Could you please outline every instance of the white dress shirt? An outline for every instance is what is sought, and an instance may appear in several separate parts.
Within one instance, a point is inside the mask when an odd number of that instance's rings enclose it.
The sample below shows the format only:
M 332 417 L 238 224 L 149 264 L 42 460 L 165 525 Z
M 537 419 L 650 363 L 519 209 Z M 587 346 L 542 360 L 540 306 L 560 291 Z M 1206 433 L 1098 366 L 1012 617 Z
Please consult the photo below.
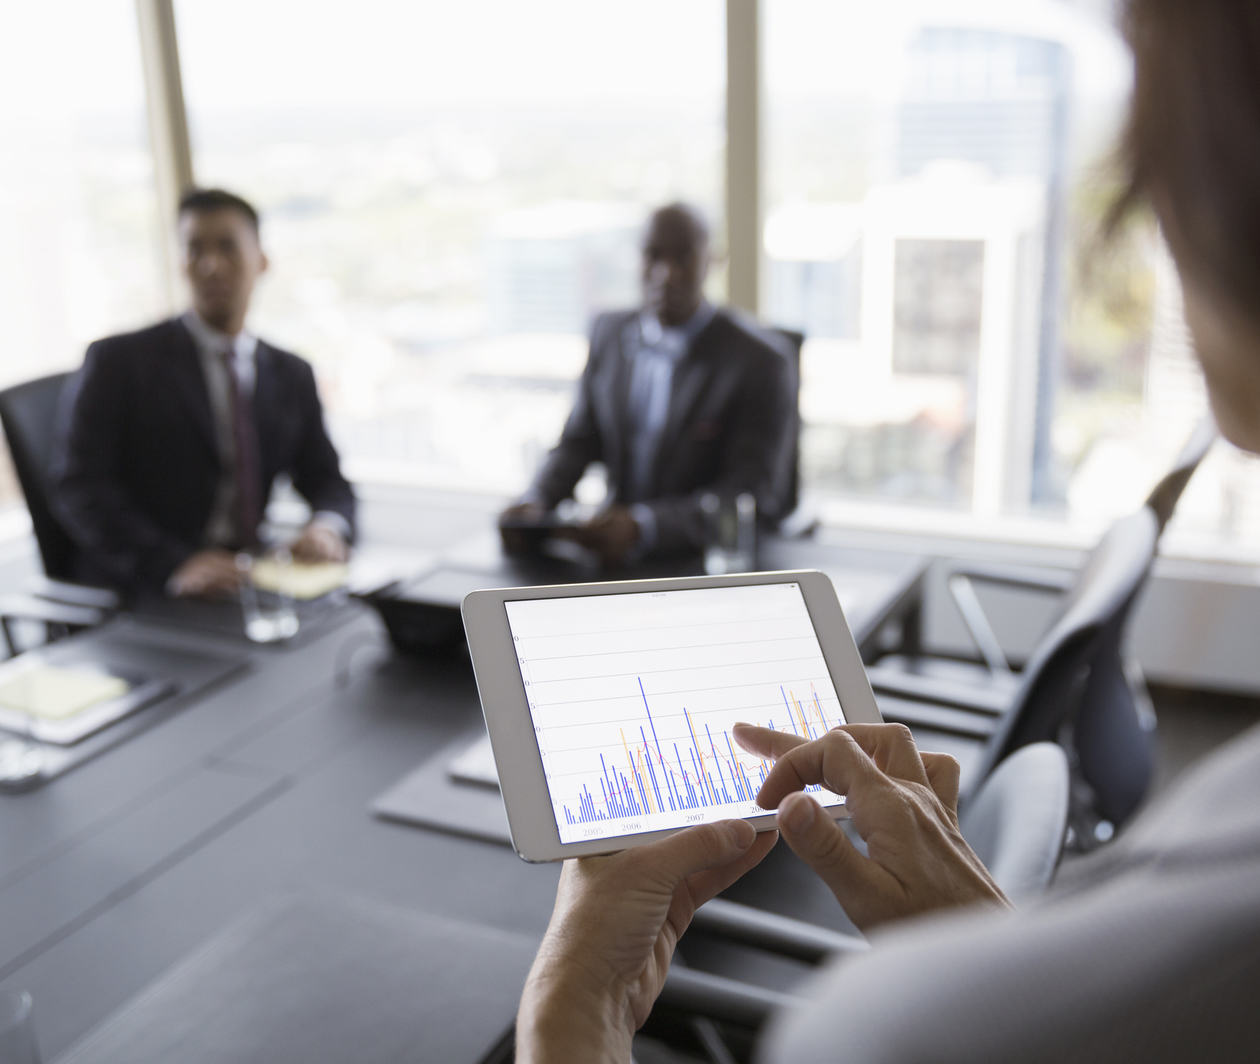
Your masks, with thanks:
M 258 337 L 245 330 L 233 336 L 214 329 L 190 309 L 182 319 L 192 335 L 205 377 L 220 458 L 220 472 L 210 516 L 203 538 L 206 547 L 224 547 L 235 540 L 236 485 L 235 480 L 235 440 L 232 415 L 231 386 L 223 355 L 230 350 L 241 395 L 252 397 L 256 386 Z M 312 515 L 311 523 L 325 525 L 347 541 L 350 535 L 350 526 L 341 514 L 331 511 L 318 511 Z M 261 499 L 260 503 L 265 514 L 267 499 Z
M 240 392 L 244 396 L 252 396 L 256 380 L 256 363 L 257 337 L 245 331 L 232 336 L 214 329 L 190 310 L 182 318 L 194 340 L 205 378 L 220 459 L 220 470 L 211 512 L 203 538 L 206 546 L 221 547 L 232 543 L 236 537 L 235 519 L 237 487 L 234 476 L 236 453 L 231 395 L 232 387 L 223 355 L 230 350 Z M 259 500 L 264 507 L 267 500 Z

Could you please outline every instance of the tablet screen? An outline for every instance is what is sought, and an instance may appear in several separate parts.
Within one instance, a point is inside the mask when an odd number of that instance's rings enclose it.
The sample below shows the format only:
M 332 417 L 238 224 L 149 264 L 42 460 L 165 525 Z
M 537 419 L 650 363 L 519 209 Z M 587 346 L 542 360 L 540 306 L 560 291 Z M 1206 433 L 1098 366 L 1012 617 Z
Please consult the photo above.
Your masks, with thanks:
M 845 719 L 799 584 L 769 584 L 508 601 L 504 603 L 560 839 L 566 844 L 764 813 L 754 798 L 772 763 L 741 750 L 729 733 L 735 722 L 755 723 L 815 739 Z M 824 806 L 842 803 L 844 799 L 816 786 L 809 789 Z

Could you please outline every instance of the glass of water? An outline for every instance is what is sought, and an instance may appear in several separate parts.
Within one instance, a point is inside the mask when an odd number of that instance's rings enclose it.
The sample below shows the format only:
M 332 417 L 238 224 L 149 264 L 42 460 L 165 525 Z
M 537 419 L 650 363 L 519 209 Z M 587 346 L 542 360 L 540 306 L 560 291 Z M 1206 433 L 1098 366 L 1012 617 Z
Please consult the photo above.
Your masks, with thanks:
M 756 564 L 756 500 L 750 492 L 726 497 L 707 492 L 700 500 L 705 529 L 704 569 L 707 574 L 712 575 L 752 571 Z
M 279 548 L 261 557 L 243 551 L 236 556 L 237 567 L 242 577 L 239 591 L 245 636 L 255 643 L 272 643 L 290 639 L 299 630 L 299 621 L 292 598 L 286 587 L 285 578 L 292 566 L 292 559 L 287 549 Z

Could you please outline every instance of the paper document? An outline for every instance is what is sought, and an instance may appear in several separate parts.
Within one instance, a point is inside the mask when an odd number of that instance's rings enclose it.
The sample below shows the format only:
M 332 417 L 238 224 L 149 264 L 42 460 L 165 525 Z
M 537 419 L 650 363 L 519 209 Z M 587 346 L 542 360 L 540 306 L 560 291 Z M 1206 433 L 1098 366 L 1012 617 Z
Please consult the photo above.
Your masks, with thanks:
M 347 581 L 349 570 L 347 565 L 340 563 L 279 563 L 270 557 L 257 560 L 252 569 L 252 577 L 255 584 L 261 589 L 280 593 L 299 600 L 311 600 L 329 593 L 344 585 Z
M 23 670 L 0 682 L 0 708 L 43 720 L 64 720 L 100 703 L 121 697 L 129 691 L 131 686 L 125 679 L 90 670 L 38 665 Z

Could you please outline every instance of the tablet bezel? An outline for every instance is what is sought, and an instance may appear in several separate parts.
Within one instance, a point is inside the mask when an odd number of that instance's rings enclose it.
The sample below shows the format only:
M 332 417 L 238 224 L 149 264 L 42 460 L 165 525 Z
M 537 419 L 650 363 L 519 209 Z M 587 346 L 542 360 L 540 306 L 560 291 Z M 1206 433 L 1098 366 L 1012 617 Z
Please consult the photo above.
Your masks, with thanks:
M 680 830 L 671 828 L 570 843 L 561 843 L 505 606 L 508 601 L 533 600 L 786 583 L 798 583 L 836 693 L 848 723 L 879 723 L 881 719 L 859 653 L 830 579 L 818 570 L 797 570 L 731 575 L 619 581 L 477 590 L 464 597 L 461 612 L 486 727 L 489 733 L 513 846 L 525 861 L 540 862 L 610 852 L 650 842 Z M 759 830 L 773 828 L 776 814 L 744 817 Z M 846 816 L 843 804 L 827 810 L 837 817 Z

